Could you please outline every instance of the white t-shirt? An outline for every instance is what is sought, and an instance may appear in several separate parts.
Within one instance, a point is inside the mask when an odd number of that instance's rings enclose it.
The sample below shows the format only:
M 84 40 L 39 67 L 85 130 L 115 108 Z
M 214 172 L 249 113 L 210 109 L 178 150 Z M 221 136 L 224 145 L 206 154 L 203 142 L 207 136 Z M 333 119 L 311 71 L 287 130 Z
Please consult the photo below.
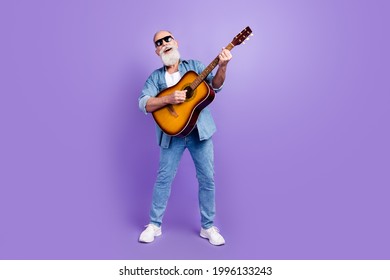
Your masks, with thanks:
M 168 87 L 174 86 L 176 84 L 180 81 L 181 75 L 180 77 L 180 72 L 178 71 L 172 74 L 171 74 L 166 71 L 165 74 L 165 78 L 167 86 Z

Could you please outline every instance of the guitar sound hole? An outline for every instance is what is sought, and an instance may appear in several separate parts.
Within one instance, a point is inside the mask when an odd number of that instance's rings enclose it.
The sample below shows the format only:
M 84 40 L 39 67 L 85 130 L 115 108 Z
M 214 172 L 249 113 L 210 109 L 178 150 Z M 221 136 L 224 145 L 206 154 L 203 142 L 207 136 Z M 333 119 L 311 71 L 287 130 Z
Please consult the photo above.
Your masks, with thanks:
M 186 99 L 188 100 L 192 98 L 194 94 L 194 93 L 193 89 L 189 86 L 188 86 L 183 89 L 186 90 L 187 90 L 186 95 Z

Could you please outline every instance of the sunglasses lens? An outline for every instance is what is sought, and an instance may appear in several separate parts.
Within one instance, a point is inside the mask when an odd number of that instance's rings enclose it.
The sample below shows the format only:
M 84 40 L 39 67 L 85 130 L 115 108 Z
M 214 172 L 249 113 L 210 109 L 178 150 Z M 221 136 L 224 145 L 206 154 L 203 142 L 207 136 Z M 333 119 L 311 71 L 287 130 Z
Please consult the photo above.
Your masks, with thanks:
M 173 39 L 172 36 L 168 35 L 170 36 L 167 36 L 163 38 L 156 41 L 155 44 L 157 47 L 162 45 L 163 41 L 163 40 L 168 43 L 169 42 Z

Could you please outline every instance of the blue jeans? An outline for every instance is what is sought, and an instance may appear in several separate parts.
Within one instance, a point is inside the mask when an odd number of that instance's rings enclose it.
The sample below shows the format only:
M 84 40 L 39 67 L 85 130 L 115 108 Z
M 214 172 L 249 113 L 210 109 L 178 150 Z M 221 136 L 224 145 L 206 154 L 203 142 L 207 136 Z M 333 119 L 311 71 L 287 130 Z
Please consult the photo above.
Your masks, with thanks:
M 160 159 L 157 179 L 154 186 L 151 210 L 150 211 L 150 222 L 161 227 L 162 220 L 167 204 L 170 195 L 172 182 L 176 174 L 179 163 L 185 149 L 188 148 L 196 168 L 196 172 L 199 185 L 198 195 L 201 218 L 201 226 L 206 229 L 210 228 L 213 224 L 215 213 L 215 195 L 214 172 L 214 158 L 213 143 L 211 138 L 200 142 L 197 129 L 193 129 L 195 130 L 185 138 L 173 137 L 168 148 L 160 148 Z

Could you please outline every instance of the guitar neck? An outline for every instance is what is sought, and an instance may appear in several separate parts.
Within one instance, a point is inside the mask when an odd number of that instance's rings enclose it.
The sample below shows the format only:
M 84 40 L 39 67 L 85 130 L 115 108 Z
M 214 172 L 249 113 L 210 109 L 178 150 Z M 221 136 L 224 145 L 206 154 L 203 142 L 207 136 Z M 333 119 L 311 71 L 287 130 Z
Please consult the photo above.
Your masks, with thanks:
M 191 89 L 194 90 L 202 83 L 211 72 L 218 64 L 219 60 L 219 56 L 217 56 L 199 75 L 190 85 Z M 231 43 L 224 48 L 230 50 L 234 48 L 234 45 Z

